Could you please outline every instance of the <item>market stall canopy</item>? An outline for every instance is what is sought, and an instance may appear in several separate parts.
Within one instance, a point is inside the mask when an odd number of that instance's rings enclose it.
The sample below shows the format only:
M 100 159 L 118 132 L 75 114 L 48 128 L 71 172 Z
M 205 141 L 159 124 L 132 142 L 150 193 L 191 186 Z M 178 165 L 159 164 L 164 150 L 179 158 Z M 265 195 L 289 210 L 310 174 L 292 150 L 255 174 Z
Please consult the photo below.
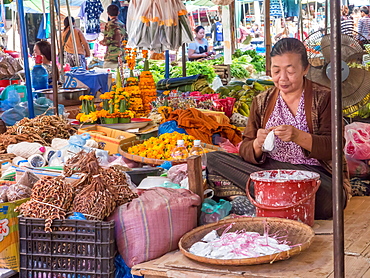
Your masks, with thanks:
M 43 3 L 44 1 L 45 11 L 47 14 L 49 11 L 49 0 L 25 0 L 23 1 L 24 9 L 25 13 L 43 13 Z M 85 0 L 68 0 L 69 2 L 71 10 L 71 14 L 73 17 L 77 17 L 80 10 L 80 7 L 84 1 Z M 61 13 L 64 15 L 68 15 L 66 3 L 67 0 L 60 0 L 61 8 Z M 17 10 L 15 2 L 13 2 L 8 5 L 10 9 Z
M 209 7 L 215 6 L 215 4 L 210 0 L 195 0 L 193 1 L 188 1 L 186 2 L 186 6 L 188 9 L 188 5 L 196 6 Z

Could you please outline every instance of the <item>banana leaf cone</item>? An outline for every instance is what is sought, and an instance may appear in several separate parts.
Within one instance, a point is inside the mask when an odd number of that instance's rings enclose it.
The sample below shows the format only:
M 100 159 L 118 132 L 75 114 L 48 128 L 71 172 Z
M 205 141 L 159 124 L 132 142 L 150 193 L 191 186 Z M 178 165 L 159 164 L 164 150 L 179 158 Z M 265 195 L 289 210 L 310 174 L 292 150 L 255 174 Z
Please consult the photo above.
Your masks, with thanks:
M 117 71 L 116 82 L 116 87 L 118 88 L 122 88 L 122 83 L 121 72 L 120 74 L 119 67 Z

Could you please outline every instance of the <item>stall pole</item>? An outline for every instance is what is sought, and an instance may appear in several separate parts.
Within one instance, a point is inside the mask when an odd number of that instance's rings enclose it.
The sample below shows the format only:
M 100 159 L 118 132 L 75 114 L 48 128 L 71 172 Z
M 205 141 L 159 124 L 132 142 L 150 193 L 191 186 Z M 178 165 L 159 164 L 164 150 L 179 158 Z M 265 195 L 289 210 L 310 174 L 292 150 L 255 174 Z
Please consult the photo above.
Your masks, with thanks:
M 187 76 L 186 71 L 186 44 L 184 44 L 186 43 L 182 44 L 182 76 L 185 77 Z
M 60 44 L 59 45 L 59 55 L 60 73 L 60 79 L 63 85 L 64 83 L 64 55 L 63 42 L 62 35 L 61 18 L 61 14 L 60 9 L 61 5 L 60 0 L 57 1 L 59 9 L 57 12 L 58 18 L 58 32 Z
M 231 50 L 231 54 L 233 54 L 234 53 L 236 48 L 237 48 L 237 44 L 235 28 L 236 24 L 235 19 L 235 6 L 237 2 L 236 0 L 229 5 L 230 21 L 229 19 L 230 24 L 230 28 L 231 34 L 230 33 Z
M 198 195 L 201 199 L 202 203 L 204 198 L 203 179 L 202 171 L 201 156 L 196 155 L 194 156 L 190 156 L 187 160 L 188 178 L 189 186 L 189 190 L 194 193 Z M 201 208 L 202 207 L 198 206 L 198 220 L 201 213 Z
M 270 55 L 271 49 L 271 39 L 270 20 L 270 0 L 266 0 L 264 1 L 265 7 L 264 6 L 265 14 L 265 21 L 264 19 L 265 27 L 265 36 L 266 60 L 266 75 L 269 76 L 271 75 L 271 59 Z
M 66 0 L 67 10 L 68 14 L 69 24 L 70 27 L 72 40 L 74 48 L 74 53 L 77 67 L 79 67 L 80 66 L 78 54 L 77 50 L 76 37 L 75 39 L 74 29 L 71 17 L 70 7 L 69 0 Z
M 170 78 L 169 67 L 170 65 L 169 50 L 166 50 L 165 53 L 165 77 L 166 79 Z
M 28 104 L 29 116 L 30 118 L 34 118 L 35 116 L 33 104 L 33 96 L 31 82 L 31 78 L 29 66 L 28 51 L 28 45 L 26 29 L 25 16 L 24 12 L 23 1 L 21 0 L 17 0 L 17 4 L 19 19 L 20 35 L 21 33 L 22 54 L 24 62 L 24 69 L 26 81 L 27 100 Z
M 17 26 L 16 22 L 17 22 L 16 18 L 17 16 L 15 11 L 13 9 L 12 11 L 12 33 L 13 37 L 12 48 L 13 51 L 16 51 L 15 46 L 16 38 L 15 40 L 16 30 L 16 24 Z
M 246 24 L 245 11 L 245 7 L 244 0 L 241 4 L 242 18 L 243 26 L 247 25 Z
M 331 31 L 330 35 L 332 44 L 331 45 L 331 60 L 332 64 L 331 81 L 331 114 L 332 146 L 332 184 L 333 190 L 332 194 L 333 200 L 333 224 L 334 246 L 334 278 L 343 278 L 345 273 L 344 258 L 344 229 L 343 206 L 343 163 L 343 144 L 342 107 L 342 81 L 341 76 L 342 72 L 341 59 L 341 41 L 340 2 L 336 0 L 330 0 L 331 16 L 330 21 L 331 27 Z
M 303 38 L 303 23 L 304 17 L 303 19 L 302 5 L 302 1 L 300 1 L 300 19 L 298 25 L 299 27 L 300 25 L 300 28 L 298 27 L 300 33 L 300 37 Z
M 325 3 L 325 36 L 327 33 L 328 23 L 329 11 L 328 13 L 329 7 L 329 0 L 326 0 Z
M 58 97 L 58 71 L 56 61 L 56 33 L 55 12 L 55 5 L 54 0 L 50 0 L 49 2 L 50 7 L 51 35 L 51 47 L 52 69 L 52 79 L 53 97 L 54 107 L 55 107 L 54 111 L 55 115 L 59 115 L 58 106 L 59 108 Z

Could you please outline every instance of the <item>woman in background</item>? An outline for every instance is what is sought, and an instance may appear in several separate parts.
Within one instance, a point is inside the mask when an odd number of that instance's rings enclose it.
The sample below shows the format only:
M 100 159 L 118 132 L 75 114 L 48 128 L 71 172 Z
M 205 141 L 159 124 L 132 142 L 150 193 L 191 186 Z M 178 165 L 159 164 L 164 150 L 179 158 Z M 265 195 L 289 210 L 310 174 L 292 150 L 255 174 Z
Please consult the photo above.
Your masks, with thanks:
M 74 54 L 74 47 L 71 33 L 69 23 L 68 16 L 64 20 L 64 25 L 65 27 L 62 36 L 62 42 L 64 50 L 65 63 L 69 63 L 71 67 L 76 67 L 77 63 L 76 58 Z M 89 46 L 81 30 L 73 26 L 74 34 L 76 40 L 76 44 L 79 62 L 79 66 L 86 70 L 86 61 L 86 57 L 90 57 L 90 51 Z M 73 17 L 71 17 L 72 24 L 74 25 L 75 21 Z
M 205 36 L 205 30 L 203 26 L 199 26 L 195 28 L 195 37 L 194 42 L 190 43 L 188 47 L 188 57 L 190 61 L 194 61 L 199 59 L 206 58 L 212 55 L 213 53 L 209 51 L 208 41 L 204 38 Z
M 34 49 L 33 56 L 36 57 L 36 55 L 41 55 L 43 58 L 42 62 L 44 66 L 48 73 L 48 76 L 49 84 L 51 83 L 52 75 L 52 70 L 51 59 L 52 61 L 51 54 L 51 44 L 47 41 L 39 41 L 34 45 Z

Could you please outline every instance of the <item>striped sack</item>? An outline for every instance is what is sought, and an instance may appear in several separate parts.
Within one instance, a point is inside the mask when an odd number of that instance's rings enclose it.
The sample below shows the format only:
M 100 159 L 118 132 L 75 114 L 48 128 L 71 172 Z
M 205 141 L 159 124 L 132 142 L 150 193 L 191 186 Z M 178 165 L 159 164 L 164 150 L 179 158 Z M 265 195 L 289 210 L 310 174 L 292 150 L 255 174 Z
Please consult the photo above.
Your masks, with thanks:
M 146 190 L 136 199 L 117 208 L 109 218 L 115 221 L 115 227 L 116 239 L 118 250 L 128 267 L 157 258 L 165 254 L 178 248 L 178 243 L 181 237 L 186 233 L 196 227 L 197 223 L 197 208 L 201 203 L 200 197 L 188 190 L 184 189 L 176 189 L 156 187 Z

